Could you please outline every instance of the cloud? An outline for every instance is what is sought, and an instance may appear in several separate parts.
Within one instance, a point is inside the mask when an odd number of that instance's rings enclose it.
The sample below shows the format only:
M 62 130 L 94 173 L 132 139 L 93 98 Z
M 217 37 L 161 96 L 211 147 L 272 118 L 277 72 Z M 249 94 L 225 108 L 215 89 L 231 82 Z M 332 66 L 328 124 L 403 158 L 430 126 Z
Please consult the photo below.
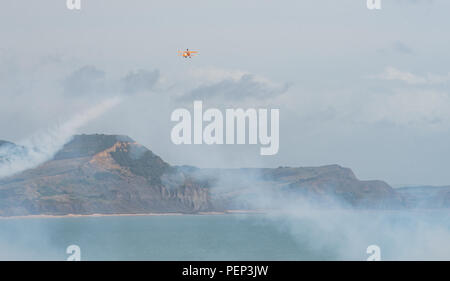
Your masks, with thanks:
M 232 70 L 214 67 L 204 67 L 200 68 L 193 68 L 188 71 L 188 76 L 192 78 L 197 81 L 204 83 L 216 83 L 227 79 L 238 80 L 244 75 L 249 73 L 245 71 L 239 70 Z
M 393 50 L 399 53 L 408 54 L 412 54 L 413 52 L 413 51 L 409 46 L 402 42 L 398 41 L 393 44 Z
M 151 71 L 143 69 L 135 71 L 131 71 L 122 78 L 118 79 L 107 79 L 105 71 L 101 70 L 94 66 L 90 65 L 86 65 L 72 72 L 63 82 L 64 92 L 72 96 L 99 95 L 118 92 L 129 95 L 135 94 L 139 92 L 147 91 L 151 91 L 160 78 L 160 74 L 159 70 L 155 70 Z
M 139 92 L 152 90 L 153 88 L 160 78 L 160 74 L 159 70 L 150 71 L 142 69 L 137 71 L 133 71 L 127 74 L 122 80 L 124 93 L 129 94 L 133 94 Z
M 450 125 L 450 93 L 447 92 L 446 85 L 450 80 L 450 72 L 446 75 L 440 75 L 429 73 L 422 75 L 415 74 L 411 72 L 403 71 L 389 65 L 381 74 L 371 76 L 371 78 L 389 81 L 398 81 L 408 85 L 407 88 L 398 87 L 383 93 L 373 94 L 366 96 L 365 101 L 356 112 L 362 122 L 377 123 L 388 123 L 397 125 L 397 126 L 430 128 L 439 129 L 448 129 Z
M 279 96 L 284 93 L 289 89 L 290 85 L 287 83 L 280 85 L 259 77 L 255 75 L 246 73 L 228 73 L 227 77 L 221 80 L 215 82 L 202 84 L 181 97 L 180 100 L 185 101 L 211 99 L 216 99 L 236 101 L 248 99 L 267 99 Z M 217 73 L 215 73 L 215 79 L 217 79 Z
M 399 41 L 397 41 L 395 42 L 390 44 L 386 47 L 377 49 L 377 52 L 381 54 L 386 54 L 399 55 L 397 54 L 409 55 L 414 53 L 413 49 L 409 46 L 403 42 Z
M 63 83 L 65 93 L 71 95 L 87 95 L 102 92 L 104 92 L 106 84 L 105 77 L 105 72 L 91 65 L 87 65 L 78 69 L 72 73 L 67 77 Z
M 450 96 L 448 93 L 429 90 L 396 90 L 393 94 L 382 96 L 374 97 L 362 107 L 359 118 L 371 122 L 386 122 L 403 126 L 423 126 L 437 128 L 449 128 L 450 122 Z
M 380 79 L 387 80 L 397 80 L 402 81 L 409 84 L 422 84 L 426 83 L 426 80 L 422 77 L 413 74 L 409 72 L 404 72 L 397 69 L 393 67 L 387 67 L 383 73 L 378 76 Z
M 410 72 L 402 71 L 390 66 L 388 67 L 380 74 L 371 77 L 378 79 L 393 81 L 401 81 L 408 84 L 413 85 L 424 85 L 426 84 L 431 85 L 442 84 L 450 81 L 450 72 L 446 75 L 441 75 L 429 74 L 422 76 L 414 74 Z

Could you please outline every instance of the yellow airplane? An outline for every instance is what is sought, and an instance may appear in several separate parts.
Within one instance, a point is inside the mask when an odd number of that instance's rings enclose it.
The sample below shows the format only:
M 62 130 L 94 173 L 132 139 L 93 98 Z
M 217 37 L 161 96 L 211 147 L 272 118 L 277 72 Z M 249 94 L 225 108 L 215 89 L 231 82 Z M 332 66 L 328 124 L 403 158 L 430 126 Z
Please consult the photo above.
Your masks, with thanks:
M 179 55 L 179 56 L 183 56 L 184 58 L 188 58 L 188 57 L 190 58 L 199 52 L 195 51 L 189 51 L 189 49 L 186 49 L 186 51 L 178 51 Z

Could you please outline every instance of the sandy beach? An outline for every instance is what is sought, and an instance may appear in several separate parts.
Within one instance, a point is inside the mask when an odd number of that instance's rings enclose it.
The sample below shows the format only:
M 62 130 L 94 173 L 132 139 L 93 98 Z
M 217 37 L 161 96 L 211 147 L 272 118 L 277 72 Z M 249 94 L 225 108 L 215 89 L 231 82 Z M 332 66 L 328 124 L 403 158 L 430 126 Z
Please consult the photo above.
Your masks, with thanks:
M 45 218 L 69 218 L 92 217 L 118 217 L 127 216 L 131 217 L 136 216 L 171 216 L 194 215 L 217 215 L 240 214 L 250 214 L 265 213 L 261 210 L 227 210 L 222 212 L 218 211 L 205 212 L 191 213 L 181 213 L 177 212 L 171 213 L 140 213 L 118 214 L 78 214 L 56 215 L 48 215 L 44 214 L 38 215 L 11 216 L 0 216 L 0 219 L 22 219 Z

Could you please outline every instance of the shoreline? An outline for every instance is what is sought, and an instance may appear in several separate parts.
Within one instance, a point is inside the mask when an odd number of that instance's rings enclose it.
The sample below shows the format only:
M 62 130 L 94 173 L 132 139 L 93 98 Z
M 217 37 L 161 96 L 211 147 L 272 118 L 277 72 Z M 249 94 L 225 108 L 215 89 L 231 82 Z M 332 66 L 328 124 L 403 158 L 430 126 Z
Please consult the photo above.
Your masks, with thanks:
M 17 219 L 21 219 L 58 218 L 86 218 L 93 217 L 91 218 L 102 217 L 127 217 L 150 216 L 196 216 L 219 215 L 224 215 L 247 214 L 249 215 L 254 214 L 268 214 L 271 210 L 256 209 L 258 210 L 235 210 L 215 211 L 211 211 L 192 213 L 183 213 L 179 212 L 165 213 L 128 213 L 106 214 L 97 213 L 91 214 L 77 214 L 55 215 L 42 214 L 38 215 L 7 216 L 0 216 L 0 220 Z M 449 209 L 418 209 L 396 210 L 372 210 L 360 209 L 358 213 L 370 213 L 374 211 L 391 212 L 401 211 L 426 212 L 440 211 Z M 318 211 L 336 211 L 334 210 L 315 210 Z M 356 211 L 354 210 L 339 210 L 342 211 Z
M 9 216 L 0 216 L 0 220 L 13 219 L 24 219 L 47 218 L 72 218 L 95 217 L 126 217 L 149 216 L 181 216 L 192 215 L 196 216 L 209 215 L 221 215 L 244 214 L 260 214 L 265 212 L 261 210 L 227 210 L 225 211 L 213 211 L 193 213 L 182 213 L 178 212 L 168 213 L 128 213 L 106 214 L 97 213 L 93 214 L 77 214 L 55 215 L 49 215 L 45 214 L 35 215 Z

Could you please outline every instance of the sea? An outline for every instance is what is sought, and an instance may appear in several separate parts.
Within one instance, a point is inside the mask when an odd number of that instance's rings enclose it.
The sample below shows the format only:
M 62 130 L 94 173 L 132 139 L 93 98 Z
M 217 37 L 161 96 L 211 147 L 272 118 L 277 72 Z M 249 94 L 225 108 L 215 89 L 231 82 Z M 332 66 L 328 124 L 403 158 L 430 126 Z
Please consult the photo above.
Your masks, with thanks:
M 450 218 L 448 210 L 427 211 L 316 211 L 301 215 L 288 213 L 266 214 L 159 215 L 78 217 L 38 218 L 0 218 L 0 260 L 50 260 L 63 261 L 74 257 L 73 246 L 76 246 L 77 257 L 82 260 L 148 260 L 152 261 L 215 260 L 241 261 L 250 260 L 366 260 L 375 257 L 382 260 L 450 260 Z

